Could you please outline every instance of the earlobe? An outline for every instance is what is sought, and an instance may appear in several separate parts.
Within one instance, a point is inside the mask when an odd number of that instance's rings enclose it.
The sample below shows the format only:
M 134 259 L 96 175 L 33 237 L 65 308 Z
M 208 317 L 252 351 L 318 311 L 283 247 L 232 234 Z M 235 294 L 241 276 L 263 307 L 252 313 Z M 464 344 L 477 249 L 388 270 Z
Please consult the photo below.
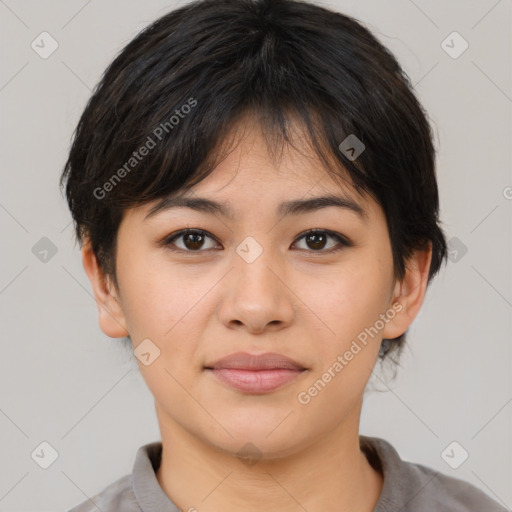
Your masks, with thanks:
M 396 338 L 404 333 L 412 323 L 414 319 L 418 314 L 425 297 L 432 254 L 432 245 L 430 244 L 429 248 L 424 250 L 416 250 L 406 263 L 406 270 L 404 278 L 400 281 L 396 282 L 392 300 L 390 304 L 396 313 L 393 318 L 386 326 L 383 330 L 383 339 L 392 339 Z
M 82 249 L 82 261 L 84 269 L 91 283 L 98 310 L 98 319 L 101 330 L 108 336 L 112 338 L 121 338 L 129 335 L 126 325 L 123 311 L 117 295 L 115 287 L 109 278 L 103 272 L 99 266 L 96 255 L 93 250 L 89 240 L 85 240 Z

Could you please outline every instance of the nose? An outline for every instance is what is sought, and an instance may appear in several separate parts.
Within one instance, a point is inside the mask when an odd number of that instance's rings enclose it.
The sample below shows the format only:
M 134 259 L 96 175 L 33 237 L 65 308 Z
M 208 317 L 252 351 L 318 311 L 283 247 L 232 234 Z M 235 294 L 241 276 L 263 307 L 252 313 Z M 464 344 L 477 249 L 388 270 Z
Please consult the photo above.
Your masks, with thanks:
M 217 312 L 221 321 L 229 328 L 245 329 L 254 334 L 269 330 L 276 331 L 284 328 L 292 322 L 295 312 L 293 301 L 294 297 L 289 276 L 286 271 L 285 262 L 280 260 L 271 250 L 256 243 L 249 238 L 248 244 L 242 243 L 233 254 L 231 270 L 222 281 L 223 291 L 221 304 Z

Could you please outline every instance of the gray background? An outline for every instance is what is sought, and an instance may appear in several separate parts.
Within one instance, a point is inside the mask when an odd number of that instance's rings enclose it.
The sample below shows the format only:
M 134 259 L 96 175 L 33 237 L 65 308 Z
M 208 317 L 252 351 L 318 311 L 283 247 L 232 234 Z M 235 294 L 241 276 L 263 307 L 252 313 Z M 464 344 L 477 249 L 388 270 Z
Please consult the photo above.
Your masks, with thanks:
M 105 336 L 98 327 L 96 305 L 74 241 L 70 214 L 57 186 L 73 131 L 93 87 L 112 58 L 143 27 L 178 4 L 161 0 L 127 1 L 72 0 L 68 1 L 0 0 L 2 64 L 0 68 L 1 146 L 0 224 L 1 228 L 0 309 L 2 339 L 0 363 L 0 511 L 62 511 L 88 498 L 119 477 L 130 472 L 137 447 L 160 438 L 152 401 L 133 358 L 118 341 Z M 399 57 L 432 121 L 437 138 L 441 217 L 452 248 L 451 260 L 428 290 L 424 306 L 410 329 L 409 345 L 397 380 L 387 383 L 375 376 L 371 385 L 386 392 L 367 391 L 360 433 L 387 438 L 404 458 L 469 481 L 510 508 L 512 504 L 511 253 L 511 0 L 451 1 L 404 0 L 323 2 L 362 21 Z M 452 469 L 440 454 L 454 440 L 470 454 L 458 469 Z M 30 45 L 46 30 L 60 45 L 53 54 L 44 60 Z M 58 459 L 45 470 L 30 456 L 44 440 L 58 452 Z M 441 43 L 455 30 L 470 44 L 457 59 L 447 54 Z M 56 254 L 42 252 L 49 241 L 55 246 Z M 448 44 L 459 50 L 460 41 Z M 459 447 L 452 458 L 461 457 Z

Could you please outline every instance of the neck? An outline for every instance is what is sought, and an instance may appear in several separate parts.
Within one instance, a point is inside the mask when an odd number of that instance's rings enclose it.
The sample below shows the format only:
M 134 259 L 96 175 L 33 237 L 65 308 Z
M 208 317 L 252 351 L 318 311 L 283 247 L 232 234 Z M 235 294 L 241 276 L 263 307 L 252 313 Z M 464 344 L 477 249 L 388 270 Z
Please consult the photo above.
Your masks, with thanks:
M 159 483 L 163 490 L 181 510 L 206 512 L 222 510 L 226 512 L 243 510 L 249 512 L 278 510 L 284 512 L 302 510 L 326 510 L 372 512 L 378 500 L 382 488 L 383 476 L 373 469 L 360 449 L 358 433 L 361 403 L 354 412 L 343 420 L 337 427 L 309 445 L 288 456 L 270 459 L 264 457 L 251 464 L 245 464 L 233 453 L 228 453 L 192 435 L 157 408 L 163 447 L 161 464 L 156 474 Z

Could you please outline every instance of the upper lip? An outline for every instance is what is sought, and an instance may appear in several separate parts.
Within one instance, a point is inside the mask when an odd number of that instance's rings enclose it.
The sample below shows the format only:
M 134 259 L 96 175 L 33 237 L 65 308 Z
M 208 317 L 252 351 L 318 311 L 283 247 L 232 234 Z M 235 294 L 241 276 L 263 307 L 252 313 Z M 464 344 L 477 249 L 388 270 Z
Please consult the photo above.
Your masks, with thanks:
M 306 368 L 299 363 L 281 354 L 275 353 L 266 353 L 258 355 L 248 354 L 250 353 L 239 352 L 221 358 L 210 364 L 204 367 L 208 369 L 221 369 L 219 368 L 232 369 L 260 370 L 277 369 L 305 370 Z

